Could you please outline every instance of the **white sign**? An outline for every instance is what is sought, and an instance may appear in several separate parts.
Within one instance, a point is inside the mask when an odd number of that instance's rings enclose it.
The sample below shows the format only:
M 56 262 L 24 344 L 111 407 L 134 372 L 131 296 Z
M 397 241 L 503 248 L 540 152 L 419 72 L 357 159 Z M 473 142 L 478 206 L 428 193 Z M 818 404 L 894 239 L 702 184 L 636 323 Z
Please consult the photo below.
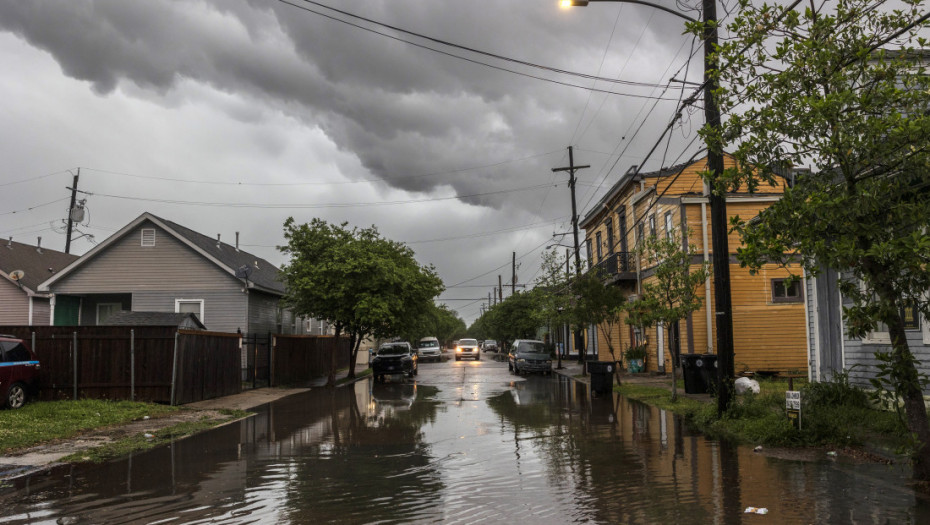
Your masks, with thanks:
M 801 410 L 801 395 L 800 391 L 786 391 L 786 408 L 788 409 Z

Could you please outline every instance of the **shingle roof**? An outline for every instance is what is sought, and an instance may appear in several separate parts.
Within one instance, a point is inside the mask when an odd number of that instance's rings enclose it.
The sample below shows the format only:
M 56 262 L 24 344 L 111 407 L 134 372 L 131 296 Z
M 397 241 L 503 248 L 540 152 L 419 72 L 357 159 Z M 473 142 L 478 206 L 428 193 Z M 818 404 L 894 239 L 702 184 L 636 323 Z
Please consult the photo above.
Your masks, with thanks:
M 172 221 L 153 216 L 167 225 L 176 233 L 180 235 L 234 271 L 239 268 L 246 265 L 252 268 L 249 281 L 260 287 L 283 294 L 285 290 L 283 283 L 278 280 L 279 269 L 266 260 L 242 250 L 238 250 L 233 246 L 221 241 L 218 248 L 216 239 L 199 233 Z
M 30 290 L 35 291 L 38 285 L 78 258 L 78 256 L 44 248 L 39 249 L 35 246 L 21 243 L 10 240 L 0 241 L 0 271 L 8 275 L 15 270 L 22 270 L 25 274 L 18 282 Z
M 201 329 L 206 328 L 197 318 L 197 316 L 191 313 L 156 312 L 126 311 L 122 311 L 111 314 L 103 324 L 109 326 L 174 326 L 178 327 L 183 326 L 195 326 Z

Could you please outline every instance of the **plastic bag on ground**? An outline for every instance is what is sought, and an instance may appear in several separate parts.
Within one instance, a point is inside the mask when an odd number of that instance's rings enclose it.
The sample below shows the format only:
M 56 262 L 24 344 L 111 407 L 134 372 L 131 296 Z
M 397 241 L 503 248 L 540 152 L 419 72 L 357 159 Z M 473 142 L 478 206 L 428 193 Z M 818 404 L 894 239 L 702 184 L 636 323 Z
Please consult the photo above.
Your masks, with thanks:
M 752 379 L 744 377 L 739 377 L 741 378 L 736 379 L 734 383 L 735 390 L 737 394 L 744 394 L 748 391 L 752 391 L 755 395 L 760 393 L 760 388 L 758 382 Z

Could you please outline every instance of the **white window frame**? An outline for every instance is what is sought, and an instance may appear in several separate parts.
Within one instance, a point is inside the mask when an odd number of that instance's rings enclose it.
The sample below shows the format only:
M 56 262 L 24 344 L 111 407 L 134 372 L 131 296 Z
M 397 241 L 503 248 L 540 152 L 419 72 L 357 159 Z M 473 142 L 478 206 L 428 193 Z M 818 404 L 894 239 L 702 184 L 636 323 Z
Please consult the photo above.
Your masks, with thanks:
M 156 244 L 156 230 L 153 228 L 143 228 L 141 231 L 141 247 L 154 247 Z M 150 238 L 147 240 L 147 233 Z
M 180 313 L 180 307 L 181 303 L 199 303 L 200 311 L 198 315 L 198 318 L 201 323 L 205 323 L 204 318 L 204 299 L 186 299 L 180 298 L 175 300 L 175 313 Z
M 117 307 L 116 313 L 117 312 L 122 310 L 122 303 L 116 302 L 111 302 L 107 303 L 96 303 L 96 325 L 100 325 L 102 321 L 100 313 L 101 314 L 100 310 L 101 306 L 110 307 Z

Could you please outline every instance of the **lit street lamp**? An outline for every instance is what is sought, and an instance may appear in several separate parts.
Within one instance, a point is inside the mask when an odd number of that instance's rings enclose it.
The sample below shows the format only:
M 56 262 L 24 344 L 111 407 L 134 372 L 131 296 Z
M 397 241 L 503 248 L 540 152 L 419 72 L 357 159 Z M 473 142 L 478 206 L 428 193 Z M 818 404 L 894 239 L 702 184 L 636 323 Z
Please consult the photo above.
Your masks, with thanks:
M 722 151 L 709 146 L 707 156 L 708 169 L 711 174 L 709 183 L 710 193 L 708 197 L 711 208 L 712 257 L 714 281 L 717 354 L 718 358 L 717 385 L 718 413 L 723 413 L 729 404 L 732 392 L 732 378 L 734 374 L 734 357 L 729 267 L 729 252 L 727 234 L 728 220 L 725 195 L 718 195 L 716 182 L 721 177 L 724 167 Z M 702 0 L 702 20 L 704 24 L 704 80 L 703 84 L 705 123 L 715 130 L 719 130 L 721 122 L 720 114 L 712 93 L 719 88 L 714 72 L 717 66 L 713 53 L 718 42 L 716 11 L 716 0 Z M 692 22 L 698 22 L 698 20 L 666 7 L 642 0 L 560 0 L 561 7 L 583 7 L 593 2 L 613 2 L 645 5 L 674 15 Z

